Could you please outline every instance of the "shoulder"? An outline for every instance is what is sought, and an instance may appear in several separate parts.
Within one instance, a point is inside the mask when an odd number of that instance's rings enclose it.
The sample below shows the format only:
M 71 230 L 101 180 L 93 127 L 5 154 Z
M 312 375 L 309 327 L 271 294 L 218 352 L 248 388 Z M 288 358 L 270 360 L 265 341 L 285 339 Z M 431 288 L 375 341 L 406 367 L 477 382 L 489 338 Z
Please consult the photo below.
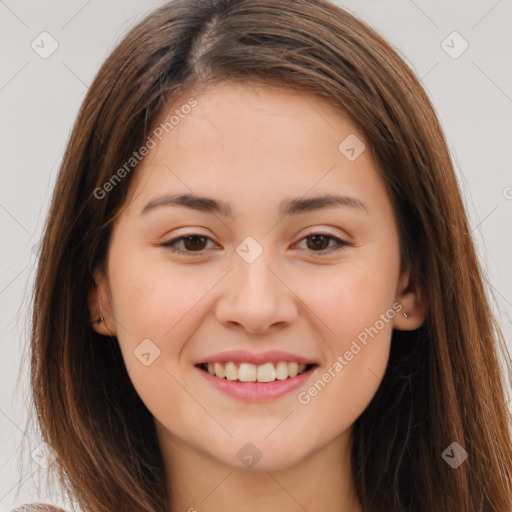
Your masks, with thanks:
M 39 503 L 34 503 L 32 504 L 28 504 L 22 505 L 12 510 L 11 512 L 67 512 L 60 508 L 51 505 Z

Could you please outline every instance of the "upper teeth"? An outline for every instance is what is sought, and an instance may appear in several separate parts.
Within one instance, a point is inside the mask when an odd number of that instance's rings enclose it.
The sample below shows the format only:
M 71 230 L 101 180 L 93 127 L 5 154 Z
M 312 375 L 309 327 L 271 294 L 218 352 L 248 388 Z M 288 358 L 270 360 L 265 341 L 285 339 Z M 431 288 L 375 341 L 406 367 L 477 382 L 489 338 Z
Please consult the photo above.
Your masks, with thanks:
M 256 365 L 244 362 L 240 363 L 238 367 L 234 362 L 227 362 L 224 364 L 218 362 L 212 363 L 208 363 L 208 371 L 211 375 L 215 375 L 220 378 L 225 378 L 232 381 L 238 380 L 242 382 L 271 382 L 277 379 L 283 380 L 289 377 L 294 377 L 304 372 L 307 364 L 300 364 L 296 362 L 288 362 L 282 361 L 276 363 L 268 362 L 261 365 Z

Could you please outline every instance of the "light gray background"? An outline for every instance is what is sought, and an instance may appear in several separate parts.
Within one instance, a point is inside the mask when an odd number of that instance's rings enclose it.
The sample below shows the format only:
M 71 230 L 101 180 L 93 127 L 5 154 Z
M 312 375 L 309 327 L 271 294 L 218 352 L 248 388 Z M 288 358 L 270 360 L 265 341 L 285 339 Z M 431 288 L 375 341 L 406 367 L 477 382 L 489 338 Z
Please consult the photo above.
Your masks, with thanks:
M 30 297 L 36 265 L 36 251 L 55 178 L 74 120 L 87 88 L 101 64 L 126 31 L 154 8 L 164 4 L 161 0 L 139 0 L 119 1 L 79 0 L 28 1 L 0 0 L 0 28 L 2 63 L 0 68 L 1 148 L 0 224 L 1 228 L 0 282 L 1 340 L 0 373 L 0 510 L 9 510 L 18 504 L 38 500 L 65 504 L 43 490 L 35 491 L 40 469 L 30 453 L 41 443 L 36 434 L 26 431 L 28 361 L 21 358 L 27 342 Z M 495 307 L 510 350 L 512 346 L 512 271 L 509 263 L 512 246 L 512 154 L 512 0 L 459 1 L 405 0 L 344 0 L 337 2 L 374 27 L 390 41 L 421 79 L 434 104 L 444 128 L 458 173 L 480 257 L 488 276 L 489 288 L 496 298 Z M 58 48 L 48 59 L 42 59 L 30 46 L 45 30 L 58 42 Z M 463 41 L 448 35 L 456 30 L 470 46 L 456 59 L 444 51 L 459 52 Z M 20 448 L 26 446 L 25 466 L 19 466 Z

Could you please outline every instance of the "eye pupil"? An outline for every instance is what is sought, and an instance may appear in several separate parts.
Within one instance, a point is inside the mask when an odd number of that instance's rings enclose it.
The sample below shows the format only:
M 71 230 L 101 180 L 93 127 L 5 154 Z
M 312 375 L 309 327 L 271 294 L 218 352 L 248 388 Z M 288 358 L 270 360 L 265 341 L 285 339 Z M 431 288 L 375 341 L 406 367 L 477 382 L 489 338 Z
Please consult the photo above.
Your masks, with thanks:
M 204 242 L 207 238 L 201 235 L 188 235 L 190 236 L 185 236 L 183 240 L 185 247 L 190 250 L 197 249 L 201 250 L 205 247 L 197 247 L 197 243 L 199 239 L 201 239 L 204 246 Z M 191 246 L 188 242 L 192 242 Z M 201 241 L 200 244 L 201 246 Z
M 322 246 L 320 247 L 312 247 L 314 248 L 322 250 L 326 248 L 328 245 L 329 241 L 327 236 L 322 234 L 314 234 L 316 235 L 312 235 L 308 238 L 312 240 L 314 244 L 319 244 Z M 322 239 L 323 241 L 325 243 L 322 243 Z

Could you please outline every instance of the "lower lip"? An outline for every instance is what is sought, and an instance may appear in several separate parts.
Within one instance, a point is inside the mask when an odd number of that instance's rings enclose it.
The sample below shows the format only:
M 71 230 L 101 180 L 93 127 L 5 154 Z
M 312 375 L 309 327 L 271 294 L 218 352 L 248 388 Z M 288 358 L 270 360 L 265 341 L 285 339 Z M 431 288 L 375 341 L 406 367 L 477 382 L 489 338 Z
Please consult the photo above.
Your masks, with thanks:
M 223 378 L 222 379 L 212 375 L 206 371 L 196 367 L 201 374 L 206 378 L 208 382 L 221 391 L 235 398 L 250 402 L 256 402 L 273 400 L 293 391 L 305 383 L 310 376 L 314 373 L 318 366 L 316 366 L 298 376 L 281 380 L 276 380 L 268 383 L 231 381 L 227 379 Z

